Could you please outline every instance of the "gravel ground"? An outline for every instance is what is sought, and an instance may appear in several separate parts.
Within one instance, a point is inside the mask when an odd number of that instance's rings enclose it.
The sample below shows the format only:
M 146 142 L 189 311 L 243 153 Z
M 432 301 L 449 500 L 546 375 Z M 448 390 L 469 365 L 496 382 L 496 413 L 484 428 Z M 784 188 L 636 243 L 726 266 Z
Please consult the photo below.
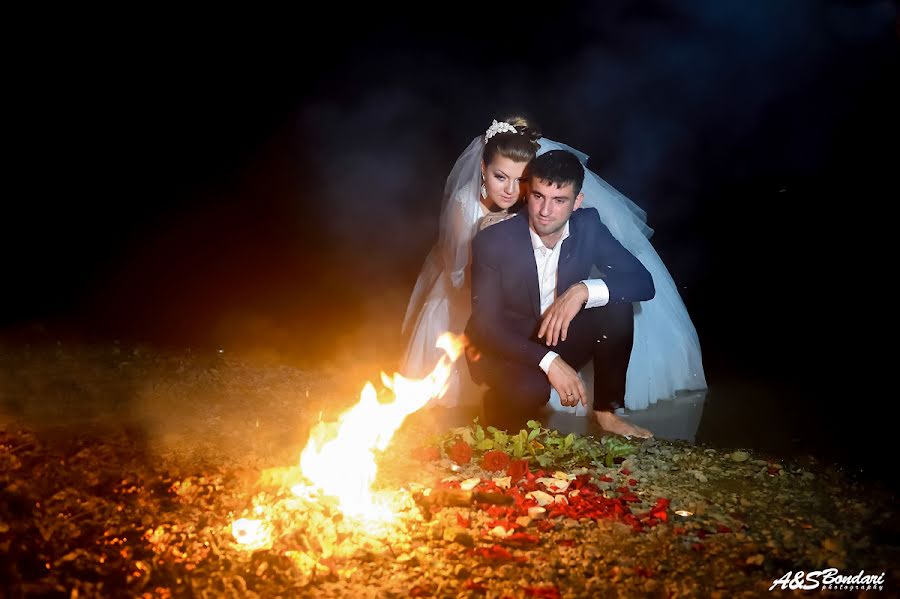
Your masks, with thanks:
M 558 597 L 754 597 L 797 593 L 769 586 L 789 572 L 836 568 L 840 575 L 885 573 L 880 590 L 816 589 L 820 596 L 889 596 L 898 592 L 900 525 L 890 491 L 858 481 L 810 458 L 791 464 L 741 448 L 725 450 L 654 440 L 640 443 L 624 461 L 558 473 L 572 487 L 560 494 L 535 479 L 554 476 L 553 469 L 511 483 L 506 495 L 544 489 L 551 495 L 566 495 L 566 507 L 595 498 L 581 518 L 572 511 L 528 519 L 480 504 L 422 510 L 412 501 L 410 491 L 482 481 L 475 490 L 498 490 L 489 482 L 505 473 L 484 471 L 475 460 L 460 467 L 446 458 L 423 462 L 422 447 L 449 427 L 430 411 L 410 417 L 381 458 L 378 487 L 399 497 L 401 520 L 391 531 L 370 533 L 340 515 L 329 498 L 300 502 L 273 483 L 281 468 L 295 465 L 313 423 L 330 419 L 356 401 L 365 378 L 374 379 L 372 365 L 335 364 L 314 370 L 243 361 L 224 354 L 164 353 L 112 346 L 0 351 L 0 574 L 7 596 L 75 596 Z M 272 546 L 253 551 L 236 544 L 231 533 L 234 519 L 254 516 L 254 505 L 262 505 L 275 526 Z

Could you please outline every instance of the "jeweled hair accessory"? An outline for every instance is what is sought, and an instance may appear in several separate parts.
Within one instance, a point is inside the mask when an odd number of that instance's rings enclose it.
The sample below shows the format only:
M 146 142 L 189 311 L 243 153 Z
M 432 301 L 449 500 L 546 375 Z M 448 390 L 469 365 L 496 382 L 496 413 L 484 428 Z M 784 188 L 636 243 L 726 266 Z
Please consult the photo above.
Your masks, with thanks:
M 517 129 L 509 123 L 503 121 L 499 122 L 497 120 L 493 120 L 492 125 L 487 130 L 484 136 L 485 143 L 496 134 L 505 132 L 518 133 Z

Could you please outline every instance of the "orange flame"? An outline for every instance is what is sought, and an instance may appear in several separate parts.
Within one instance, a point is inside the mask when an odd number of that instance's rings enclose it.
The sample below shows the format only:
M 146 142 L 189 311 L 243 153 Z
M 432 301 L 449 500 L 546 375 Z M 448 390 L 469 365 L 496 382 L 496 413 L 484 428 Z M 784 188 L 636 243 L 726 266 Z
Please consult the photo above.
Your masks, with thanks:
M 382 382 L 394 395 L 393 401 L 381 403 L 371 383 L 365 385 L 358 403 L 340 416 L 336 422 L 320 422 L 312 429 L 309 440 L 300 457 L 300 467 L 305 478 L 310 481 L 311 485 L 295 485 L 291 491 L 297 496 L 311 501 L 317 492 L 337 498 L 341 510 L 346 516 L 371 523 L 387 523 L 393 520 L 394 514 L 388 497 L 378 497 L 370 490 L 377 474 L 375 451 L 384 451 L 407 416 L 419 410 L 434 398 L 439 398 L 446 392 L 453 364 L 459 357 L 465 345 L 464 337 L 444 333 L 435 345 L 445 352 L 431 373 L 420 379 L 408 379 L 396 373 L 390 378 L 382 372 Z M 242 518 L 232 524 L 232 533 L 238 543 L 250 548 L 271 545 L 269 529 L 265 521 Z
M 392 515 L 386 505 L 376 500 L 371 491 L 377 472 L 374 450 L 383 451 L 407 416 L 419 410 L 433 398 L 440 398 L 446 391 L 453 362 L 459 357 L 463 346 L 462 340 L 445 332 L 436 345 L 446 352 L 431 373 L 422 379 L 408 379 L 396 373 L 390 379 L 382 372 L 382 382 L 395 396 L 393 402 L 383 403 L 378 401 L 374 387 L 368 382 L 363 390 L 359 403 L 341 415 L 336 423 L 319 423 L 313 428 L 309 442 L 301 455 L 300 467 L 305 477 L 324 493 L 338 498 L 341 510 L 348 516 L 371 520 L 390 520 Z M 302 494 L 298 488 L 294 494 Z

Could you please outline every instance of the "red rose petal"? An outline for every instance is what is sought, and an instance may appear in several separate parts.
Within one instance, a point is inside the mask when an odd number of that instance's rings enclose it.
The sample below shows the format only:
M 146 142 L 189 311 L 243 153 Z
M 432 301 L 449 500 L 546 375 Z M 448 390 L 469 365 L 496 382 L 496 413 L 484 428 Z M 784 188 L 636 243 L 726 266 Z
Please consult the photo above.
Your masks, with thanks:
M 513 483 L 517 482 L 527 475 L 529 471 L 528 466 L 528 462 L 527 458 L 522 460 L 514 460 L 510 462 L 507 468 L 506 474 L 511 477 Z
M 471 447 L 466 442 L 461 439 L 458 439 L 448 452 L 448 455 L 452 460 L 461 465 L 468 464 L 471 460 L 473 452 Z
M 538 522 L 538 530 L 541 532 L 548 532 L 554 528 L 554 524 L 548 520 L 543 520 Z
M 493 450 L 485 452 L 480 465 L 484 469 L 490 471 L 504 471 L 510 464 L 510 456 L 503 451 Z
M 545 599 L 561 599 L 561 594 L 557 587 L 552 586 L 550 587 L 525 587 L 524 589 L 526 597 L 533 597 Z

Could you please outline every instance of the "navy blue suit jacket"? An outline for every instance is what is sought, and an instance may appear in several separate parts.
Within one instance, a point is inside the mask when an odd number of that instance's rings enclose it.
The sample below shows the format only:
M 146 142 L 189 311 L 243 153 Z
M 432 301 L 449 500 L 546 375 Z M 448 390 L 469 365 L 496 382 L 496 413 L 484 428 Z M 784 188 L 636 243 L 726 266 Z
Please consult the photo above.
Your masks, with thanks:
M 529 230 L 527 211 L 483 230 L 475 236 L 472 246 L 472 313 L 465 331 L 479 350 L 537 367 L 549 348 L 536 339 L 540 318 L 540 296 L 537 269 Z M 653 299 L 655 291 L 651 275 L 641 263 L 612 236 L 594 208 L 574 210 L 569 221 L 569 237 L 562 243 L 557 276 L 557 297 L 574 284 L 590 277 L 592 267 L 596 266 L 609 290 L 609 303 L 628 303 Z

